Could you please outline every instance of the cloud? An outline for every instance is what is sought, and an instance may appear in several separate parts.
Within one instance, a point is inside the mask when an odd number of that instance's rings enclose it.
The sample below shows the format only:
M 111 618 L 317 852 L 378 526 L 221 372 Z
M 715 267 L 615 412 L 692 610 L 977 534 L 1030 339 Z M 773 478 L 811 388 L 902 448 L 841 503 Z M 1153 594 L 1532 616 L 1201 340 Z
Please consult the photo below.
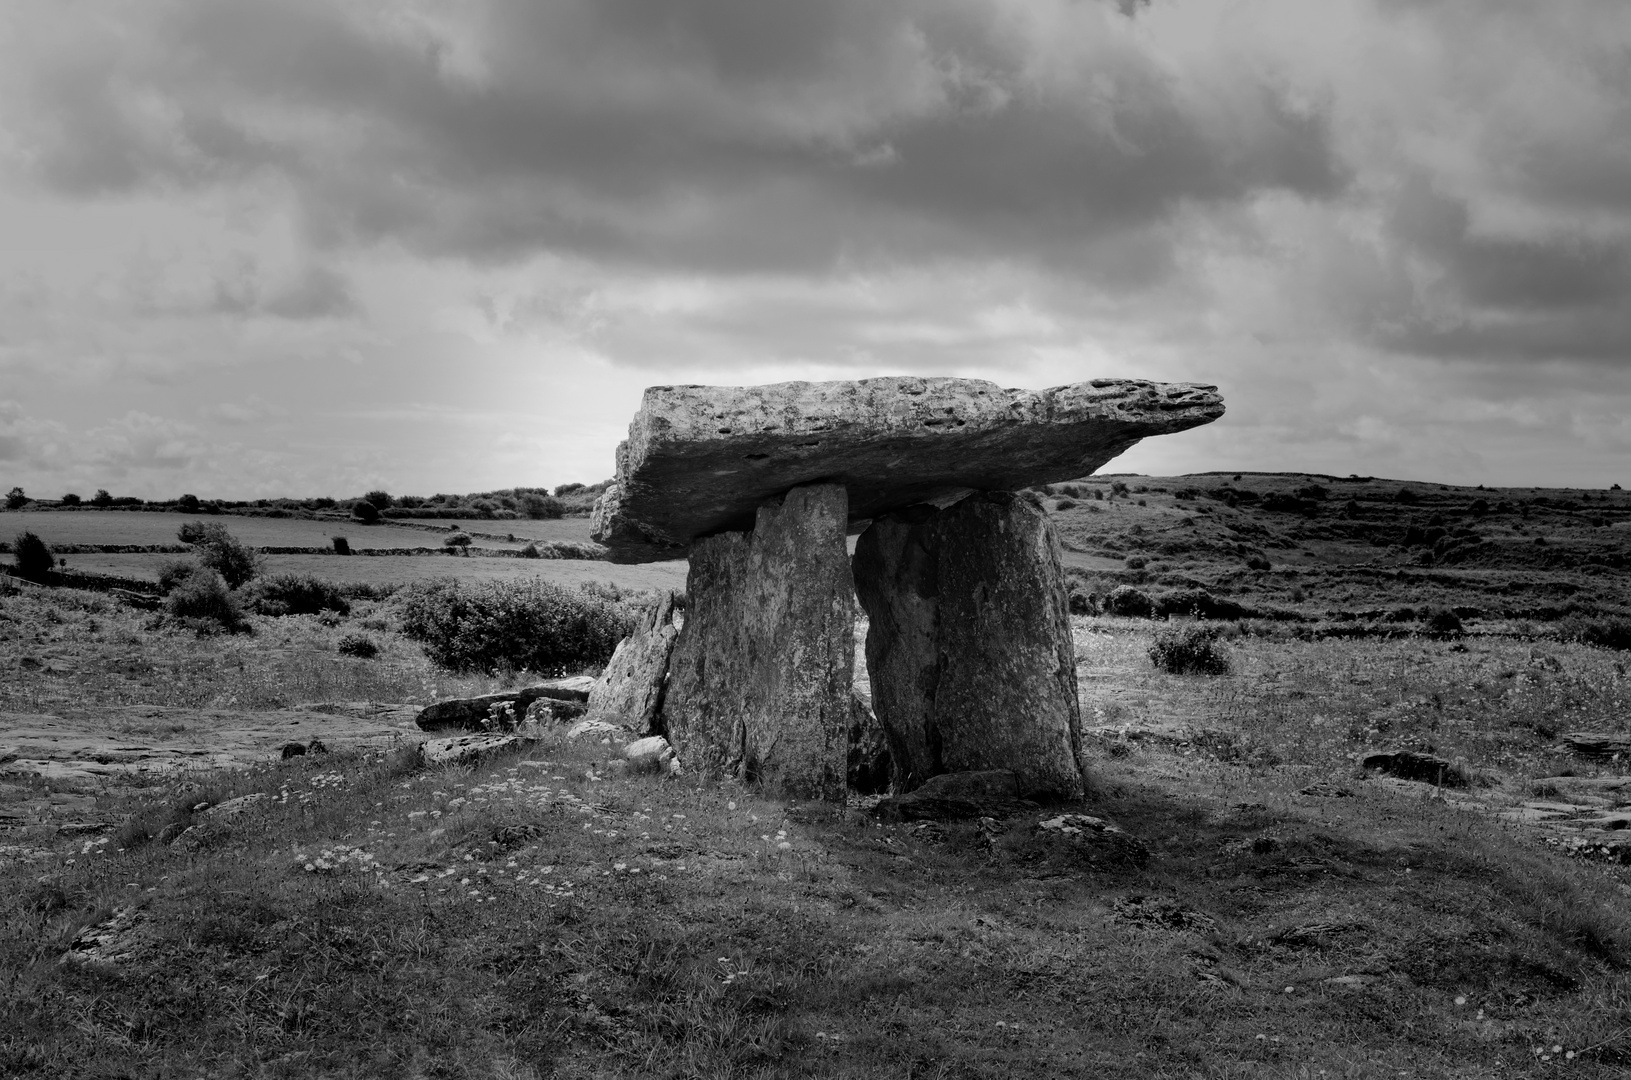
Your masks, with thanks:
M 1068 2 L 835 2 L 769 6 L 742 0 L 675 0 L 659 16 L 635 0 L 586 0 L 540 5 L 516 0 L 365 8 L 296 0 L 279 4 L 176 0 L 155 8 L 104 11 L 89 34 L 67 32 L 63 16 L 40 15 L 13 117 L 34 177 L 68 194 L 204 186 L 270 176 L 291 187 L 310 234 L 327 244 L 399 241 L 421 252 L 504 260 L 548 248 L 643 264 L 734 272 L 816 270 L 844 259 L 1043 258 L 1112 284 L 1170 272 L 1162 221 L 1183 201 L 1232 201 L 1269 188 L 1328 198 L 1345 184 L 1322 111 L 1242 66 L 1228 78 L 1174 68 L 1111 6 Z M 1115 257 L 1132 245 L 1152 249 L 1132 262 Z

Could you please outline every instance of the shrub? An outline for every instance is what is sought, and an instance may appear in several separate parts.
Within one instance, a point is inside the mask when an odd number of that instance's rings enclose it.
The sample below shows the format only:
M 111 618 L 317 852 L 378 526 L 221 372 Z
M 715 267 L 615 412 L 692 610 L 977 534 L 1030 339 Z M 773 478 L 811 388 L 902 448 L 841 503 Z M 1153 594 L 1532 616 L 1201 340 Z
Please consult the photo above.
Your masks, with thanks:
M 195 513 L 200 512 L 200 501 L 196 495 L 192 494 L 183 494 L 177 501 L 177 506 L 181 511 L 189 513 Z
M 113 504 L 113 498 L 106 489 L 98 489 L 90 501 L 92 505 L 99 507 L 105 507 Z
M 310 500 L 310 506 L 315 509 L 333 509 L 336 505 L 336 500 L 330 497 L 315 497 Z
M 541 557 L 539 549 L 535 542 L 530 542 L 521 549 L 519 554 L 521 558 L 536 559 Z
M 460 530 L 445 537 L 442 544 L 445 548 L 458 549 L 467 554 L 468 549 L 472 542 L 472 537 Z
M 1087 615 L 1094 614 L 1097 609 L 1096 601 L 1093 595 L 1078 588 L 1072 587 L 1068 594 L 1068 610 L 1070 614 L 1081 615 Z
M 1428 607 L 1419 614 L 1426 630 L 1435 633 L 1459 633 L 1464 629 L 1460 618 L 1452 609 L 1440 607 Z
M 490 518 L 499 509 L 498 504 L 489 499 L 482 498 L 475 500 L 469 504 L 472 510 L 481 517 Z
M 173 589 L 166 598 L 165 605 L 169 614 L 202 632 L 235 631 L 245 628 L 242 610 L 237 600 L 220 574 L 207 567 L 199 566 Z
M 1272 569 L 1272 565 L 1268 559 L 1260 555 L 1255 555 L 1247 558 L 1245 564 L 1248 569 L 1252 570 L 1265 572 Z
M 358 500 L 352 507 L 352 517 L 358 521 L 367 524 L 373 524 L 380 520 L 380 509 L 371 502 L 364 500 Z
M 1126 558 L 1124 564 L 1128 569 L 1139 570 L 1146 568 L 1148 564 L 1148 558 L 1142 555 L 1131 555 Z
M 1230 662 L 1227 654 L 1218 643 L 1218 629 L 1198 623 L 1191 623 L 1158 631 L 1148 649 L 1148 657 L 1157 668 L 1172 674 L 1197 674 L 1216 675 L 1227 674 L 1230 669 Z
M 168 593 L 198 569 L 199 565 L 195 560 L 182 558 L 166 560 L 159 565 L 158 582 L 161 591 Z
M 24 531 L 17 534 L 12 547 L 17 575 L 27 580 L 43 584 L 50 580 L 55 561 L 53 551 L 32 531 Z
M 520 505 L 527 517 L 534 519 L 557 519 L 562 517 L 566 510 L 566 505 L 559 498 L 549 495 L 534 492 L 521 495 Z
M 1401 488 L 1395 493 L 1394 498 L 1395 502 L 1404 505 L 1415 505 L 1419 500 L 1417 494 L 1412 490 L 1405 488 Z
M 1559 637 L 1595 647 L 1620 650 L 1631 650 L 1631 618 L 1613 618 L 1588 620 L 1577 617 L 1572 617 L 1563 621 L 1558 628 Z
M 569 589 L 537 579 L 466 584 L 449 578 L 411 584 L 398 592 L 395 601 L 405 635 L 421 643 L 432 662 L 457 671 L 495 671 L 505 668 L 552 674 L 608 661 L 618 642 L 633 629 L 634 620 L 622 604 L 601 590 Z
M 82 500 L 78 494 L 72 493 L 65 493 L 60 500 L 61 504 L 67 506 L 81 506 Z
M 31 501 L 20 486 L 16 486 L 9 490 L 6 496 L 6 509 L 11 510 L 19 509 Z
M 1185 616 L 1213 620 L 1238 620 L 1248 616 L 1249 612 L 1245 607 L 1231 600 L 1217 598 L 1206 591 L 1198 589 L 1180 589 L 1151 599 L 1155 614 L 1161 616 Z
M 271 576 L 258 581 L 245 591 L 245 602 L 259 614 L 274 616 L 301 614 L 313 615 L 328 611 L 343 615 L 350 614 L 350 604 L 338 586 L 313 575 L 286 573 Z
M 334 536 L 332 539 L 333 550 L 336 555 L 347 556 L 352 554 L 347 536 Z
M 370 638 L 365 635 L 352 633 L 342 636 L 337 645 L 337 651 L 341 654 L 366 659 L 374 658 L 380 652 L 377 644 Z
M 1074 499 L 1068 498 L 1059 498 L 1055 503 L 1054 509 L 1057 511 L 1068 510 L 1073 508 L 1077 505 Z
M 553 491 L 553 495 L 558 498 L 568 494 L 579 492 L 585 490 L 586 485 L 580 482 L 558 485 Z
M 220 523 L 195 522 L 183 524 L 178 533 L 179 539 L 196 547 L 199 563 L 219 573 L 229 587 L 237 589 L 260 573 L 262 562 L 259 554 L 239 541 Z
M 1113 590 L 1105 599 L 1103 605 L 1105 613 L 1117 615 L 1149 618 L 1153 613 L 1153 603 L 1147 594 L 1131 586 L 1123 585 Z
M 380 490 L 375 490 L 367 493 L 363 496 L 363 500 L 378 510 L 384 510 L 390 508 L 393 504 L 393 499 L 387 492 Z

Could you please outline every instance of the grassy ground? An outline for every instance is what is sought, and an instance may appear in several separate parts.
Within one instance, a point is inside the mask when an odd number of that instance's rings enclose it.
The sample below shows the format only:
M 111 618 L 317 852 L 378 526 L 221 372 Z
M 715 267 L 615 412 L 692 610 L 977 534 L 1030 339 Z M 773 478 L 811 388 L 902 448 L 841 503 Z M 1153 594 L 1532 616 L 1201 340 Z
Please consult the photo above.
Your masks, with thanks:
M 1625 653 L 1503 640 L 1310 641 L 1243 636 L 1228 643 L 1234 674 L 1215 678 L 1166 676 L 1145 659 L 1151 623 L 1110 618 L 1076 620 L 1093 789 L 1082 810 L 1120 824 L 1138 843 L 1100 846 L 1039 831 L 1035 819 L 882 826 L 859 809 L 781 804 L 736 787 L 621 774 L 614 745 L 550 737 L 525 753 L 475 769 L 424 769 L 409 751 L 313 755 L 230 774 L 174 776 L 161 787 L 55 791 L 34 778 L 7 776 L 0 798 L 77 798 L 73 819 L 105 821 L 104 831 L 60 833 L 53 822 L 12 829 L 0 842 L 0 1076 L 780 1077 L 1620 1076 L 1631 1063 L 1631 870 L 1567 857 L 1536 834 L 1436 791 L 1357 777 L 1352 754 L 1379 743 L 1432 747 L 1493 775 L 1490 799 L 1522 800 L 1533 778 L 1584 765 L 1557 757 L 1554 728 L 1628 728 Z M 359 604 L 350 620 L 257 619 L 254 638 L 204 638 L 145 630 L 136 616 L 93 598 L 37 590 L 0 599 L 0 711 L 44 711 L 105 701 L 287 703 L 297 699 L 416 701 L 495 685 L 440 677 L 392 630 L 388 605 Z M 112 961 L 60 961 L 86 930 L 118 917 L 126 927 Z M 356 661 L 333 652 L 336 636 L 361 630 L 386 646 L 380 660 Z M 10 665 L 22 653 L 79 658 L 74 677 Z M 1298 795 L 1313 780 L 1340 786 L 1348 797 Z M 234 817 L 207 807 L 260 793 Z M 169 826 L 198 828 L 169 845 L 155 839 Z
M 339 584 L 384 586 L 437 577 L 451 577 L 472 581 L 534 576 L 565 585 L 598 580 L 629 589 L 683 589 L 687 565 L 683 560 L 648 564 L 624 565 L 592 560 L 496 558 L 445 556 L 340 556 L 295 554 L 263 556 L 266 574 L 311 574 Z M 119 554 L 85 554 L 67 556 L 70 570 L 157 582 L 160 568 L 177 555 Z

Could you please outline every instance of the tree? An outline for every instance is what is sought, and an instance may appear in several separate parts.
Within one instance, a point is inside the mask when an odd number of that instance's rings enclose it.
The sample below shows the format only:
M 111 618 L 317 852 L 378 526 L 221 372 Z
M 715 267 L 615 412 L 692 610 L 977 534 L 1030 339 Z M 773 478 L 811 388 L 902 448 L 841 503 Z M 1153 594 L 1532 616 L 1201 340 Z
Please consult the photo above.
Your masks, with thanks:
M 472 537 L 461 531 L 452 534 L 444 538 L 442 546 L 459 550 L 462 555 L 468 555 L 468 549 L 472 542 Z
M 94 505 L 98 507 L 107 507 L 113 503 L 113 498 L 106 489 L 98 489 L 90 501 Z
M 393 505 L 393 497 L 383 490 L 374 490 L 365 494 L 364 499 L 376 509 L 382 511 L 389 508 Z
M 183 512 L 192 513 L 196 513 L 200 511 L 200 501 L 195 494 L 183 494 L 177 501 L 178 508 Z
M 31 501 L 20 486 L 15 486 L 6 494 L 6 510 L 18 510 Z
M 356 520 L 365 524 L 371 524 L 377 522 L 380 518 L 380 509 L 373 503 L 366 500 L 359 500 L 352 507 L 352 515 Z
M 195 522 L 183 525 L 177 534 L 181 540 L 197 547 L 199 564 L 218 573 L 229 587 L 236 589 L 255 577 L 261 569 L 261 559 L 259 554 L 232 536 L 223 524 Z
M 60 501 L 62 505 L 71 506 L 79 506 L 82 501 L 80 495 L 73 493 L 66 493 L 61 497 Z

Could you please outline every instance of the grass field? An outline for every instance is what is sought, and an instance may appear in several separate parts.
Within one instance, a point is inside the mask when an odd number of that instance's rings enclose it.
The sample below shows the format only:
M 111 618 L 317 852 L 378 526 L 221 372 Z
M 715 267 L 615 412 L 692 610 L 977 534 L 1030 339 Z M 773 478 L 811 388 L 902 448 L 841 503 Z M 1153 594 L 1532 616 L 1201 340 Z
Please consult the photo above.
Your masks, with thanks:
M 356 601 L 349 616 L 249 617 L 251 634 L 201 636 L 92 592 L 0 584 L 0 1048 L 0 1076 L 761 1077 L 1624 1077 L 1631 1067 L 1631 773 L 1624 758 L 1577 757 L 1560 737 L 1579 729 L 1631 737 L 1631 654 L 1551 633 L 1572 618 L 1615 619 L 1631 611 L 1624 555 L 1631 506 L 1620 493 L 1490 492 L 1361 480 L 1322 500 L 1296 493 L 1328 478 L 1234 476 L 1089 480 L 1048 492 L 1074 589 L 1100 599 L 1121 584 L 1159 595 L 1200 588 L 1264 614 L 1218 625 L 1227 675 L 1169 675 L 1148 658 L 1167 621 L 1097 615 L 1072 617 L 1090 788 L 1084 803 L 1000 819 L 884 824 L 858 799 L 845 807 L 784 804 L 738 784 L 626 774 L 616 741 L 567 741 L 562 730 L 479 768 L 426 768 L 414 752 L 360 744 L 231 772 L 136 775 L 114 782 L 51 781 L 7 769 L 6 715 L 97 725 L 112 705 L 262 710 L 337 701 L 368 716 L 511 685 L 517 676 L 451 676 L 401 634 L 396 600 Z M 409 573 L 577 575 L 642 589 L 682 584 L 684 567 L 491 558 L 267 556 L 267 568 L 379 583 Z M 1356 760 L 1372 749 L 1408 749 L 1445 758 L 1469 783 L 1446 788 L 1363 773 Z M 1060 811 L 1091 814 L 1125 831 L 1067 837 L 1040 825 Z M 1418 610 L 1436 604 L 1463 611 L 1466 633 L 1427 633 Z M 70 566 L 140 567 L 155 556 L 81 555 Z M 373 660 L 341 654 L 339 642 L 361 633 L 380 645 Z
M 1086 811 L 1119 824 L 1137 843 L 1099 848 L 1052 837 L 1027 820 L 882 825 L 860 810 L 782 804 L 737 786 L 621 774 L 615 744 L 565 742 L 558 730 L 528 752 L 475 769 L 423 769 L 410 754 L 348 750 L 249 769 L 90 789 L 6 776 L 0 802 L 71 806 L 72 832 L 51 815 L 7 832 L 0 848 L 0 1074 L 49 1076 L 894 1077 L 1421 1077 L 1620 1076 L 1631 1061 L 1631 870 L 1576 858 L 1453 792 L 1361 778 L 1352 754 L 1384 737 L 1464 757 L 1496 778 L 1478 797 L 1497 808 L 1529 798 L 1534 780 L 1568 766 L 1585 778 L 1611 768 L 1561 760 L 1535 718 L 1626 730 L 1631 688 L 1620 653 L 1504 642 L 1234 640 L 1231 676 L 1167 676 L 1147 662 L 1148 621 L 1081 617 L 1074 622 L 1093 770 Z M 0 601 L 0 710 L 60 713 L 106 701 L 270 707 L 306 700 L 424 701 L 497 687 L 498 680 L 440 676 L 392 631 L 390 603 L 361 603 L 349 620 L 258 619 L 249 639 L 150 631 L 138 615 L 91 595 L 30 589 Z M 362 628 L 386 646 L 376 662 L 338 656 L 334 640 Z M 116 944 L 109 960 L 58 962 L 99 925 Z M 18 665 L 22 655 L 80 658 L 81 678 Z M 259 792 L 247 810 L 229 818 L 206 807 Z M 170 824 L 200 826 L 184 843 L 153 839 Z M 1300 795 L 1313 780 L 1342 788 L 1347 797 Z

